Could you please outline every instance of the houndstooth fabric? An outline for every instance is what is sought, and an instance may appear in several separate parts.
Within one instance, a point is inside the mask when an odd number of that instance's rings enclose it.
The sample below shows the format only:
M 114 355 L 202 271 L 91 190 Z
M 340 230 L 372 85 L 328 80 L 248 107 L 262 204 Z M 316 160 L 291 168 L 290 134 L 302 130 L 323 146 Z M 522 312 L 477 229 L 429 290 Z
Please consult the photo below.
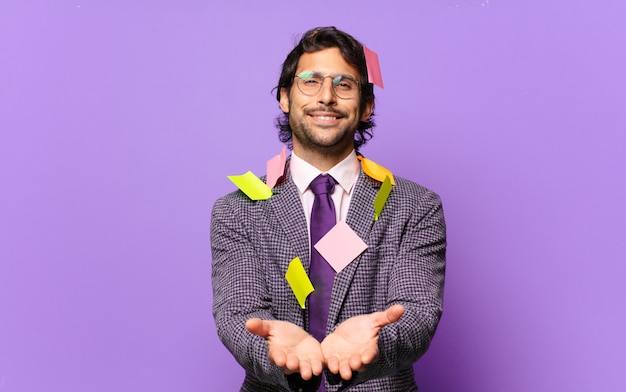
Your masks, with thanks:
M 417 391 L 411 366 L 428 348 L 442 313 L 446 239 L 444 218 L 440 199 L 434 192 L 402 178 L 395 177 L 396 182 L 379 219 L 374 221 L 373 201 L 381 184 L 361 172 L 356 183 L 346 222 L 368 245 L 368 249 L 336 275 L 328 317 L 327 334 L 347 318 L 383 310 L 394 304 L 402 304 L 406 311 L 399 321 L 381 329 L 379 336 L 379 357 L 365 372 L 356 374 L 351 381 L 346 382 L 326 371 L 326 386 L 328 391 Z M 279 368 L 269 362 L 266 340 L 245 330 L 245 321 L 253 317 L 282 320 L 307 328 L 307 312 L 300 307 L 284 275 L 289 263 L 297 255 L 308 272 L 310 255 L 306 220 L 297 190 L 288 174 L 286 180 L 274 188 L 274 195 L 268 200 L 252 201 L 239 190 L 218 199 L 213 208 L 211 224 L 213 311 L 219 337 L 247 373 L 240 391 L 290 391 L 307 390 L 306 386 L 292 377 L 286 377 Z

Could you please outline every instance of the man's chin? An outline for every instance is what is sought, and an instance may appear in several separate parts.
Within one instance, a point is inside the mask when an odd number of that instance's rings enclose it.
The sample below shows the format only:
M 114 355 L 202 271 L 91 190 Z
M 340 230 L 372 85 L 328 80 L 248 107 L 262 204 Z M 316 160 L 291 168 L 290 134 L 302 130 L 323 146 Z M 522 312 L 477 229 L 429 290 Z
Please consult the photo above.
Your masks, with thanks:
M 310 139 L 309 142 L 313 145 L 321 150 L 324 150 L 330 153 L 334 151 L 343 151 L 348 146 L 353 147 L 353 138 L 348 139 L 348 136 L 342 136 L 344 137 L 330 138 L 324 138 Z
M 354 137 L 354 132 L 346 131 L 345 127 L 331 126 L 323 126 L 311 125 L 313 126 L 303 127 L 300 133 L 303 138 L 302 142 L 319 148 L 332 149 L 344 145 L 353 145 Z

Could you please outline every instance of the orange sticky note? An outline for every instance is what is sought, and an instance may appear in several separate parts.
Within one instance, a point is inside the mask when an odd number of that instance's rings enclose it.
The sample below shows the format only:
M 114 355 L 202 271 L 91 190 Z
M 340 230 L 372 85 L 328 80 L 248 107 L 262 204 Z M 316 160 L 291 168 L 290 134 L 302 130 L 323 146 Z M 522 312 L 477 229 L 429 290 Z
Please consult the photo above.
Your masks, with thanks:
M 315 290 L 298 256 L 296 257 L 289 264 L 285 277 L 294 293 L 301 308 L 305 309 L 306 297 Z
M 370 160 L 359 155 L 356 156 L 361 162 L 362 167 L 364 172 L 369 176 L 380 182 L 384 182 L 385 178 L 388 177 L 390 178 L 391 185 L 395 185 L 395 181 L 393 175 L 390 170 Z
M 315 244 L 315 248 L 334 269 L 338 273 L 367 248 L 367 244 L 354 232 L 346 222 L 339 221 L 330 231 Z
M 382 88 L 384 88 L 382 78 L 379 61 L 378 60 L 378 55 L 373 51 L 366 47 L 364 47 L 364 51 L 368 73 L 369 82 L 377 85 Z
M 252 200 L 267 200 L 273 195 L 272 190 L 260 179 L 250 171 L 242 175 L 237 175 L 227 176 L 230 180 Z
M 286 153 L 286 146 L 284 146 L 279 154 L 267 161 L 267 170 L 266 183 L 269 188 L 273 188 L 276 184 L 279 179 L 283 176 L 285 171 Z

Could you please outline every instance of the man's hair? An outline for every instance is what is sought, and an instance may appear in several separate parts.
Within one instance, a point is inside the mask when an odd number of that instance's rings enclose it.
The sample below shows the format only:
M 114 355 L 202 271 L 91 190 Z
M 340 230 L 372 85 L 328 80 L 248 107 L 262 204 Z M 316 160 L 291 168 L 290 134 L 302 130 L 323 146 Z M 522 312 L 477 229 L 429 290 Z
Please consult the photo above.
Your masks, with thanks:
M 317 27 L 306 32 L 298 43 L 288 55 L 282 66 L 282 70 L 276 90 L 276 98 L 280 102 L 281 89 L 285 88 L 289 95 L 293 85 L 295 74 L 300 57 L 305 53 L 312 53 L 329 48 L 338 48 L 346 62 L 358 70 L 361 84 L 360 103 L 360 112 L 363 112 L 368 101 L 374 103 L 373 85 L 368 81 L 368 74 L 364 51 L 362 44 L 348 34 L 333 27 Z M 371 116 L 366 121 L 359 121 L 354 138 L 354 146 L 356 150 L 373 137 L 373 130 L 375 124 L 372 118 L 374 114 L 372 110 Z M 280 141 L 292 147 L 292 130 L 289 124 L 289 116 L 283 112 L 276 120 L 276 125 L 279 130 L 279 137 Z

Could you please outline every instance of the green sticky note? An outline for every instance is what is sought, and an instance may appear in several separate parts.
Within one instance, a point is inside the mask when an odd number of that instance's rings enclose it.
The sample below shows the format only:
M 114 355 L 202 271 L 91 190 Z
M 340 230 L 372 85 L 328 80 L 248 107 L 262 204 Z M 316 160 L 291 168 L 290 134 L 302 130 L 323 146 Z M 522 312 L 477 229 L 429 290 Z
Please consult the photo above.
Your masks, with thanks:
M 302 309 L 305 309 L 305 304 L 307 296 L 315 290 L 298 256 L 290 262 L 285 277 L 292 289 Z
M 260 179 L 250 171 L 242 175 L 227 176 L 231 181 L 252 200 L 267 200 L 273 195 L 272 190 Z
M 389 176 L 386 176 L 377 194 L 373 204 L 374 204 L 375 214 L 374 220 L 377 221 L 391 192 L 392 188 L 391 180 Z

